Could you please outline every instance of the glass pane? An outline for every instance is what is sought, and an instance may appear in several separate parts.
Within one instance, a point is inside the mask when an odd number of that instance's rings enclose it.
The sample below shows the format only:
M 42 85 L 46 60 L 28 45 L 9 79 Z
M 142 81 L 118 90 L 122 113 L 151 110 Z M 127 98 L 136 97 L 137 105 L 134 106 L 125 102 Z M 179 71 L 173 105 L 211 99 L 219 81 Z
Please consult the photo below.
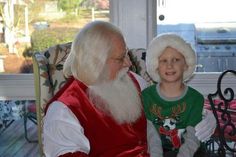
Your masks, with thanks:
M 157 34 L 167 32 L 173 32 L 178 34 L 184 38 L 188 42 L 189 42 L 196 51 L 197 55 L 197 72 L 219 72 L 223 71 L 227 69 L 232 69 L 236 70 L 236 15 L 234 12 L 236 4 L 236 0 L 226 0 L 224 1 L 214 0 L 157 0 Z
M 32 54 L 39 51 L 43 51 L 52 46 L 59 44 L 67 43 L 72 41 L 75 35 L 85 24 L 94 20 L 100 20 L 109 21 L 109 0 L 78 0 L 42 1 L 23 1 L 25 2 L 8 0 L 0 2 L 0 73 L 32 73 L 32 62 L 31 58 Z

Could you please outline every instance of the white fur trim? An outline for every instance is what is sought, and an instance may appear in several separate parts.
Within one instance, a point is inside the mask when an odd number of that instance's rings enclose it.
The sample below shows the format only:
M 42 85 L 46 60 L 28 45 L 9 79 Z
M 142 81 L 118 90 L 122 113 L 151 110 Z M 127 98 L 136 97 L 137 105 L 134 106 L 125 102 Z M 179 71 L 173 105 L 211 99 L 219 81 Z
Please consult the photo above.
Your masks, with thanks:
M 171 33 L 164 33 L 166 34 L 162 34 L 154 38 L 151 42 L 147 50 L 146 64 L 147 70 L 147 71 L 154 81 L 159 82 L 160 78 L 158 73 L 156 69 L 157 69 L 158 65 L 158 57 L 161 55 L 165 48 L 170 47 L 171 47 L 177 50 L 181 53 L 182 53 L 188 66 L 188 68 L 184 73 L 183 80 L 185 81 L 189 79 L 192 75 L 195 70 L 196 64 L 196 56 L 195 52 L 192 48 L 190 44 L 186 43 L 181 37 L 175 34 Z

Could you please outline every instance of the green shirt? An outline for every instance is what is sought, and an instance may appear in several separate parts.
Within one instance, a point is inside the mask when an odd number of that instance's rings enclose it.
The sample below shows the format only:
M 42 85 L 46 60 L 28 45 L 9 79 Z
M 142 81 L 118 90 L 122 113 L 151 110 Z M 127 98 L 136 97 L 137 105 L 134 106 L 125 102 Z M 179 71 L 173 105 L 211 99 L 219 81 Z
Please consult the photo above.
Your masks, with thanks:
M 177 149 L 175 144 L 173 144 L 174 137 L 171 135 L 166 135 L 169 133 L 164 133 L 161 130 L 175 130 L 180 134 L 180 131 L 182 134 L 187 126 L 194 126 L 200 122 L 202 118 L 202 113 L 204 102 L 204 96 L 194 89 L 186 85 L 186 89 L 182 96 L 175 99 L 168 99 L 161 96 L 158 91 L 158 85 L 153 85 L 143 90 L 142 94 L 142 98 L 144 106 L 144 110 L 147 118 L 149 120 L 153 123 L 160 135 L 162 140 L 162 144 L 164 149 L 171 150 Z M 179 136 L 180 142 L 183 137 Z M 171 117 L 172 119 L 170 123 Z

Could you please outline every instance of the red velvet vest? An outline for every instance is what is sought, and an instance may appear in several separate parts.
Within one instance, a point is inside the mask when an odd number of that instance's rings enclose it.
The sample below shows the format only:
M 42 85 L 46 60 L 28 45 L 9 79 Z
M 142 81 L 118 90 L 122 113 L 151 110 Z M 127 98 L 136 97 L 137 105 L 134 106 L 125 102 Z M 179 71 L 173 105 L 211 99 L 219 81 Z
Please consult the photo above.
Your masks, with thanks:
M 141 117 L 134 123 L 120 125 L 111 117 L 105 114 L 94 106 L 89 100 L 86 94 L 87 86 L 81 82 L 77 80 L 72 78 L 68 82 L 50 102 L 57 100 L 62 102 L 70 108 L 80 122 L 84 130 L 84 134 L 88 139 L 90 143 L 91 150 L 88 156 L 93 157 L 149 157 L 149 154 L 147 152 L 147 138 L 146 136 L 147 132 L 146 123 L 146 119 L 143 111 Z M 133 79 L 137 86 L 137 82 L 131 74 L 132 81 Z

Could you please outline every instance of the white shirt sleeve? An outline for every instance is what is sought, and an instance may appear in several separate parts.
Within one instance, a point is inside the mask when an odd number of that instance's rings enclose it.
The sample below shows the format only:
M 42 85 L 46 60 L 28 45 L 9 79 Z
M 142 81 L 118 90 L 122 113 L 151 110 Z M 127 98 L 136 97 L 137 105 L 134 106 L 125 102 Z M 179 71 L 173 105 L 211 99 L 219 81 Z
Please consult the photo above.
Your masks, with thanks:
M 49 107 L 46 116 L 44 117 L 43 134 L 43 147 L 46 157 L 53 157 L 57 156 L 62 155 L 69 152 L 74 152 L 79 151 L 88 154 L 90 150 L 90 144 L 88 140 L 84 134 L 84 130 L 80 123 L 76 117 L 68 107 L 61 102 L 57 101 L 54 101 Z

